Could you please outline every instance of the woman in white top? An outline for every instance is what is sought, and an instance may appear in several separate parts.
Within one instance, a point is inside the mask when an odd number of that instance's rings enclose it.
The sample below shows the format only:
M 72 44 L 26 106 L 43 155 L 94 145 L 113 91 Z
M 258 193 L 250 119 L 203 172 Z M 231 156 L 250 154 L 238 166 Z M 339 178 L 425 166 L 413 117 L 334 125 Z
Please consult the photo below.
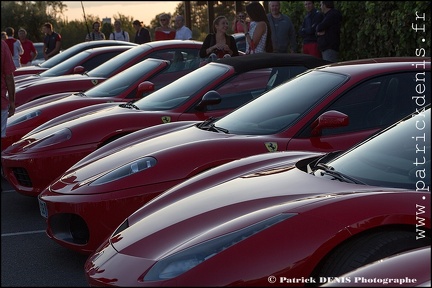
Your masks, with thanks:
M 252 2 L 246 6 L 246 11 L 251 21 L 250 23 L 250 27 L 243 21 L 242 23 L 244 28 L 246 39 L 246 49 L 247 53 L 260 53 L 271 52 L 273 51 L 271 37 L 271 30 L 267 28 L 269 27 L 268 19 L 263 6 L 258 2 Z

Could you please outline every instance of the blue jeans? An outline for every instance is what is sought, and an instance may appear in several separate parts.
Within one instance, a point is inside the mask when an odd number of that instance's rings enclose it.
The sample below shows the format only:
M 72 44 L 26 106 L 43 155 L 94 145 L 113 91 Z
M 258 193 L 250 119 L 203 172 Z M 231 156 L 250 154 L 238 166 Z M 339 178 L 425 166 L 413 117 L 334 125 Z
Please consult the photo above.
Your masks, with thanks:
M 327 50 L 322 51 L 322 59 L 325 60 L 333 62 L 338 62 L 338 60 L 339 52 L 331 49 L 327 49 Z
M 6 127 L 8 115 L 8 112 L 9 114 L 8 110 L 1 110 L 1 136 L 2 138 L 6 136 Z

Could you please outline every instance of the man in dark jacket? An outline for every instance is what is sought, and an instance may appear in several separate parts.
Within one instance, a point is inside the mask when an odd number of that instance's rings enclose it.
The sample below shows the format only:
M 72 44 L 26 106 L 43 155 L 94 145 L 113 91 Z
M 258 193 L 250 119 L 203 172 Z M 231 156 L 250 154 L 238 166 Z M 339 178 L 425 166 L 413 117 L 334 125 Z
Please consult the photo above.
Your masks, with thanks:
M 316 9 L 314 5 L 314 1 L 304 1 L 304 5 L 307 12 L 307 14 L 304 19 L 301 27 L 299 31 L 299 35 L 303 38 L 303 53 L 306 54 L 312 55 L 318 58 L 322 58 L 321 52 L 318 48 L 316 32 L 316 26 L 323 21 L 323 14 Z
M 339 57 L 340 35 L 342 16 L 340 12 L 334 8 L 334 4 L 333 1 L 320 1 L 321 9 L 324 15 L 323 21 L 317 25 L 316 29 L 318 38 L 318 47 L 322 54 L 322 59 L 330 61 L 337 62 Z
M 148 29 L 145 28 L 139 20 L 135 20 L 133 23 L 133 26 L 136 31 L 134 42 L 138 44 L 143 44 L 151 41 L 151 37 Z

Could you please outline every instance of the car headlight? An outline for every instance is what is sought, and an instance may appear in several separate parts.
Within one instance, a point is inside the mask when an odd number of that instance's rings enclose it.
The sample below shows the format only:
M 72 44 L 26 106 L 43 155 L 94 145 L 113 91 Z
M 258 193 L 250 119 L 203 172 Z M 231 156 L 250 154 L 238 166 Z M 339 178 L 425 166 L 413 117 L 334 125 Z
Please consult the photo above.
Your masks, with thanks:
M 244 228 L 199 244 L 162 259 L 153 266 L 144 277 L 144 281 L 154 281 L 170 279 L 182 274 L 191 269 L 215 255 L 255 234 L 260 232 L 270 227 L 295 215 L 297 215 L 292 213 L 283 213 L 264 220 Z
M 7 123 L 7 127 L 10 127 L 26 121 L 39 116 L 42 113 L 41 110 L 37 110 L 25 114 L 11 121 L 8 120 Z
M 150 157 L 143 157 L 145 158 L 138 159 L 132 162 L 128 163 L 113 170 L 92 182 L 90 185 L 100 185 L 120 179 L 142 171 L 155 166 L 157 162 L 156 158 Z
M 43 148 L 45 147 L 54 145 L 68 140 L 71 138 L 72 134 L 71 130 L 67 128 L 63 128 L 63 129 L 57 131 L 43 138 L 32 143 L 25 147 L 25 149 L 36 149 Z

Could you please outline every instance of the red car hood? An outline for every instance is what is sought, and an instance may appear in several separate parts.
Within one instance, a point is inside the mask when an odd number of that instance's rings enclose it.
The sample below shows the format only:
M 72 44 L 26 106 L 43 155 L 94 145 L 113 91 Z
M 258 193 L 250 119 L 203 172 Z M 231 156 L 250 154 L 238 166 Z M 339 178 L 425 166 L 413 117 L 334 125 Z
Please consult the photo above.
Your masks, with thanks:
M 73 106 L 77 105 L 79 108 L 58 116 L 47 121 L 34 129 L 26 135 L 36 139 L 40 139 L 56 131 L 66 127 L 70 128 L 75 126 L 82 125 L 87 121 L 91 122 L 95 113 L 99 114 L 103 118 L 111 114 L 124 112 L 124 110 L 118 107 L 119 103 L 114 103 L 106 98 L 96 98 L 101 103 L 92 103 L 95 105 L 80 105 L 79 102 L 95 102 L 93 98 L 89 98 L 77 96 L 72 96 L 65 99 L 59 99 L 58 103 L 47 103 L 43 105 L 39 105 L 36 109 L 44 109 L 55 110 L 56 106 L 63 107 L 69 103 Z
M 95 83 L 98 83 L 98 81 L 102 81 L 106 79 L 102 77 L 90 77 L 84 74 L 74 74 L 72 75 L 65 75 L 53 77 L 39 77 L 39 80 L 35 81 L 33 81 L 29 80 L 28 84 L 24 82 L 24 86 L 19 86 L 19 88 L 22 87 L 26 87 L 29 85 L 45 85 L 55 83 L 61 83 L 80 80 L 86 80 L 95 81 Z M 22 80 L 25 81 L 26 79 Z
M 74 92 L 70 91 L 71 92 L 66 92 L 58 93 L 43 97 L 26 103 L 16 108 L 16 112 L 19 112 L 36 107 L 37 106 L 42 105 L 53 102 L 54 101 L 65 98 L 72 95 L 78 92 Z
M 111 242 L 115 249 L 121 253 L 153 259 L 157 259 L 169 252 L 170 254 L 206 240 L 234 231 L 281 213 L 301 213 L 303 208 L 321 201 L 338 201 L 339 198 L 356 193 L 360 195 L 367 192 L 388 191 L 399 190 L 339 182 L 312 175 L 293 167 L 294 163 L 286 166 L 286 170 L 282 173 L 280 167 L 273 171 L 269 170 L 260 175 L 256 173 L 243 176 L 188 196 L 169 205 L 164 205 L 146 216 L 145 208 L 139 210 L 128 218 L 128 224 L 135 228 L 124 230 L 114 237 L 121 240 Z M 167 239 L 169 234 L 170 241 L 155 241 L 155 239 Z M 218 230 L 217 234 L 211 230 Z
M 48 68 L 44 68 L 37 66 L 30 66 L 26 67 L 21 67 L 14 71 L 14 76 L 19 76 L 23 75 L 28 76 L 28 75 L 40 73 L 44 71 L 48 70 Z
M 25 87 L 33 83 L 44 80 L 52 78 L 53 77 L 43 77 L 37 74 L 33 74 L 31 75 L 26 75 L 16 76 L 18 77 L 13 79 L 15 79 L 15 82 L 16 88 Z
M 54 191 L 65 185 L 76 184 L 80 183 L 80 187 L 83 183 L 87 183 L 91 179 L 105 173 L 112 168 L 116 168 L 142 157 L 147 156 L 155 157 L 162 156 L 166 161 L 165 157 L 171 158 L 169 150 L 183 145 L 190 142 L 202 142 L 205 138 L 214 139 L 225 139 L 228 137 L 233 137 L 233 135 L 216 133 L 201 130 L 194 127 L 189 128 L 187 132 L 188 136 L 185 138 L 185 131 L 181 128 L 187 128 L 199 121 L 183 121 L 153 126 L 149 128 L 143 129 L 125 136 L 102 147 L 81 160 L 68 170 L 64 174 L 60 181 L 52 184 L 50 188 Z M 116 142 L 121 141 L 127 137 L 125 147 L 115 145 Z M 135 142 L 127 141 L 127 139 L 135 139 L 135 135 L 138 138 Z M 146 135 L 150 135 L 151 139 L 146 139 Z M 107 145 L 113 149 L 106 149 Z M 72 186 L 74 190 L 79 186 Z M 175 134 L 180 132 L 182 136 Z M 91 191 L 86 191 L 86 193 L 91 193 Z M 176 132 L 174 130 L 181 130 Z M 151 137 L 158 135 L 158 137 Z
M 35 81 L 29 84 L 24 84 L 16 88 L 16 106 L 18 107 L 28 102 L 33 101 L 38 98 L 57 93 L 75 91 L 79 88 L 79 91 L 87 90 L 102 82 L 106 80 L 106 78 L 98 77 L 89 77 L 85 75 L 76 74 L 74 75 L 68 75 L 53 77 L 48 78 L 43 80 Z

